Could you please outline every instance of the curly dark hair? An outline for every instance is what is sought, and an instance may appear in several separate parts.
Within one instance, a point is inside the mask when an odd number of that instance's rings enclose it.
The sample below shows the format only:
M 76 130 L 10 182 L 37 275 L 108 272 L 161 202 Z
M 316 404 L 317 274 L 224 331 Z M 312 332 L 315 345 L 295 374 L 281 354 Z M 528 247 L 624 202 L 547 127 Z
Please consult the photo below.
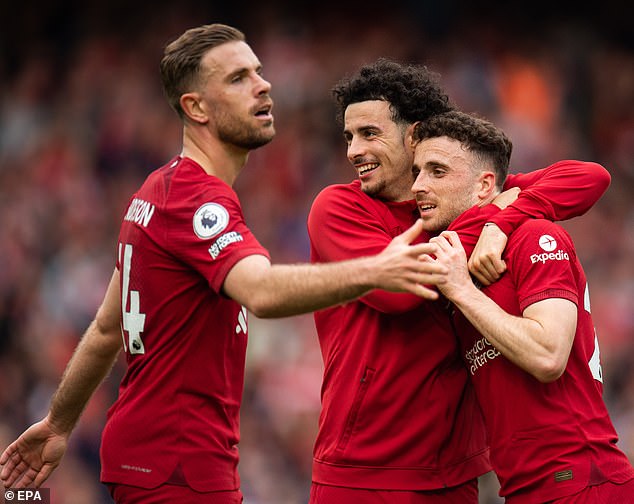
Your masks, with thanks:
M 512 143 L 505 133 L 491 122 L 474 114 L 469 114 L 455 110 L 431 117 L 427 121 L 418 123 L 415 127 L 413 133 L 414 145 L 425 139 L 434 138 L 445 136 L 458 141 L 469 151 L 475 154 L 481 159 L 494 167 L 496 174 L 496 185 L 501 189 L 508 174 L 510 160 L 512 152 Z
M 423 121 L 432 116 L 453 110 L 456 108 L 450 101 L 448 96 L 443 90 L 439 83 L 439 75 L 423 65 L 404 64 L 384 58 L 380 58 L 373 63 L 365 65 L 352 77 L 342 79 L 331 90 L 338 106 L 338 119 L 342 124 L 346 108 L 351 104 L 372 100 L 386 100 L 390 105 L 394 122 L 412 124 L 418 121 Z

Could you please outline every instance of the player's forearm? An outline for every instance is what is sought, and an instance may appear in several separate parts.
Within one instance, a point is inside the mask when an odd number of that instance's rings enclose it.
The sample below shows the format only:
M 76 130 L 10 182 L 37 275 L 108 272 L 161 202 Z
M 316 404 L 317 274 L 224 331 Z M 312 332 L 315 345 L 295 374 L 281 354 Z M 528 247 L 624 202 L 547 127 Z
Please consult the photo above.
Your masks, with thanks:
M 57 432 L 70 434 L 93 393 L 113 367 L 121 347 L 119 334 L 105 334 L 99 330 L 97 322 L 93 321 L 80 342 L 65 371 L 59 386 L 52 399 L 48 419 L 53 429 Z
M 371 290 L 376 282 L 372 280 L 376 275 L 372 270 L 370 261 L 364 260 L 354 260 L 356 261 L 307 265 L 274 265 L 260 286 L 252 291 L 249 309 L 257 316 L 267 318 L 288 316 L 310 312 L 358 298 Z
M 333 263 L 324 263 L 304 265 L 279 265 L 270 267 L 268 271 L 260 275 L 259 281 L 253 282 L 247 306 L 255 315 L 262 317 L 281 317 L 318 310 L 355 299 L 376 288 L 380 288 L 394 292 L 408 292 L 429 299 L 437 299 L 437 293 L 424 285 L 435 285 L 446 273 L 446 268 L 442 265 L 431 262 L 422 262 L 417 258 L 422 254 L 435 250 L 435 246 L 430 244 L 419 244 L 408 248 L 406 255 L 394 250 L 374 256 Z
M 119 273 L 115 268 L 103 301 L 95 318 L 84 334 L 64 372 L 61 382 L 52 400 L 48 418 L 48 422 L 56 432 L 70 434 L 92 394 L 111 369 L 121 348 L 120 317 Z
M 549 382 L 558 377 L 562 368 L 559 364 L 559 354 L 555 338 L 547 334 L 543 325 L 533 319 L 510 315 L 492 300 L 474 286 L 460 290 L 451 300 L 455 306 L 460 310 L 479 333 L 486 337 L 488 341 L 510 361 L 542 382 Z

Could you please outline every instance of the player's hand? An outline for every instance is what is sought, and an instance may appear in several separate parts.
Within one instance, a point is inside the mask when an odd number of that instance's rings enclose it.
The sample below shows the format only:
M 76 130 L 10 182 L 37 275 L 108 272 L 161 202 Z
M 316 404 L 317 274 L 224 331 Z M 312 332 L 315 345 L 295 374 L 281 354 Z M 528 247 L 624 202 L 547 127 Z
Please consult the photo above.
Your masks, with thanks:
M 51 427 L 47 419 L 45 419 L 32 425 L 10 445 L 6 448 L 0 457 L 0 479 L 6 488 L 24 488 L 33 486 L 37 488 L 41 486 L 59 464 L 67 448 L 68 435 L 56 433 Z
M 489 285 L 499 279 L 506 270 L 506 264 L 502 258 L 502 254 L 506 246 L 508 238 L 504 232 L 496 225 L 492 223 L 488 223 L 483 228 L 475 247 L 469 259 L 468 264 L 469 270 L 478 281 L 483 285 Z
M 513 187 L 506 190 L 497 195 L 493 200 L 492 203 L 501 209 L 504 209 L 511 204 L 515 202 L 519 195 L 521 191 L 519 187 Z
M 435 255 L 435 259 L 429 258 L 427 260 L 433 260 L 438 264 L 444 266 L 447 272 L 443 279 L 437 285 L 438 288 L 448 299 L 453 300 L 453 296 L 468 287 L 474 287 L 468 270 L 466 254 L 461 242 L 457 233 L 452 231 L 444 231 L 438 236 L 431 239 L 430 243 L 436 245 L 437 249 Z
M 434 300 L 438 298 L 438 293 L 433 289 L 424 285 L 435 285 L 444 280 L 448 270 L 445 266 L 434 261 L 420 259 L 427 255 L 433 255 L 437 247 L 432 243 L 411 244 L 422 231 L 422 220 L 418 219 L 416 223 L 403 233 L 393 238 L 389 245 L 376 257 L 378 263 L 375 271 L 379 274 L 377 284 L 378 288 L 396 292 L 410 292 L 426 299 Z
M 488 223 L 483 229 L 468 262 L 470 273 L 483 285 L 489 285 L 498 280 L 506 270 L 506 265 L 502 258 L 502 254 L 505 248 L 508 238 L 496 224 Z M 499 194 L 492 202 L 494 204 L 501 209 L 505 208 L 516 200 L 521 192 L 518 187 L 513 187 Z

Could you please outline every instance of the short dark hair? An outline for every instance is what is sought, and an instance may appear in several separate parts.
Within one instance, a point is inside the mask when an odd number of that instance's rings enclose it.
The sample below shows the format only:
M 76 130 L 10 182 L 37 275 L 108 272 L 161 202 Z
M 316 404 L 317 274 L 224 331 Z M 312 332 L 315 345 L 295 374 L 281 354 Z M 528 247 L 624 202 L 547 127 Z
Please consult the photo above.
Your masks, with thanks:
M 208 50 L 228 42 L 246 40 L 245 35 L 240 30 L 224 24 L 214 23 L 189 29 L 165 47 L 164 55 L 160 63 L 160 70 L 163 88 L 170 105 L 182 118 L 184 113 L 180 105 L 180 97 L 197 85 L 201 76 L 201 60 Z
M 415 144 L 425 139 L 445 136 L 458 141 L 468 150 L 480 157 L 483 161 L 492 164 L 496 174 L 496 186 L 501 189 L 507 177 L 512 150 L 512 142 L 501 129 L 497 128 L 493 123 L 481 117 L 455 110 L 432 117 L 426 121 L 416 124 L 413 134 L 413 140 Z
M 446 112 L 455 109 L 448 96 L 443 90 L 439 83 L 439 75 L 423 65 L 404 64 L 384 58 L 380 58 L 373 63 L 362 66 L 354 76 L 342 79 L 332 88 L 332 93 L 338 106 L 338 118 L 342 123 L 346 108 L 351 104 L 372 100 L 383 100 L 389 103 L 394 122 L 412 124 L 418 121 L 423 121 L 434 115 Z

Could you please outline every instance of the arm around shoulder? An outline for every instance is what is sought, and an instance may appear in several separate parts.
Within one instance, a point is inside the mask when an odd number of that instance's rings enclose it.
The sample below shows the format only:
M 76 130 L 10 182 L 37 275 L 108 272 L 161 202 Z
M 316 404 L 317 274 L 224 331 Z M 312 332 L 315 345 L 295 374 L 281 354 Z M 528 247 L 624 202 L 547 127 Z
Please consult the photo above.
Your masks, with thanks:
M 583 215 L 597 202 L 609 187 L 611 180 L 609 172 L 599 163 L 571 160 L 563 160 L 542 169 L 524 173 L 509 175 L 504 187 L 520 187 L 522 190 L 517 200 L 511 205 L 497 214 L 492 220 L 509 236 L 522 222 L 530 218 L 542 218 L 552 221 L 562 221 Z
M 327 263 L 280 265 L 271 265 L 266 257 L 259 255 L 248 256 L 235 264 L 224 279 L 223 290 L 228 296 L 245 306 L 258 317 L 283 317 L 314 311 L 358 298 L 376 287 L 396 292 L 408 292 L 430 299 L 437 299 L 437 293 L 423 285 L 436 284 L 445 272 L 444 266 L 418 260 L 422 254 L 433 253 L 435 246 L 430 244 L 409 245 L 423 229 L 420 221 L 393 240 L 380 254 L 354 259 Z

